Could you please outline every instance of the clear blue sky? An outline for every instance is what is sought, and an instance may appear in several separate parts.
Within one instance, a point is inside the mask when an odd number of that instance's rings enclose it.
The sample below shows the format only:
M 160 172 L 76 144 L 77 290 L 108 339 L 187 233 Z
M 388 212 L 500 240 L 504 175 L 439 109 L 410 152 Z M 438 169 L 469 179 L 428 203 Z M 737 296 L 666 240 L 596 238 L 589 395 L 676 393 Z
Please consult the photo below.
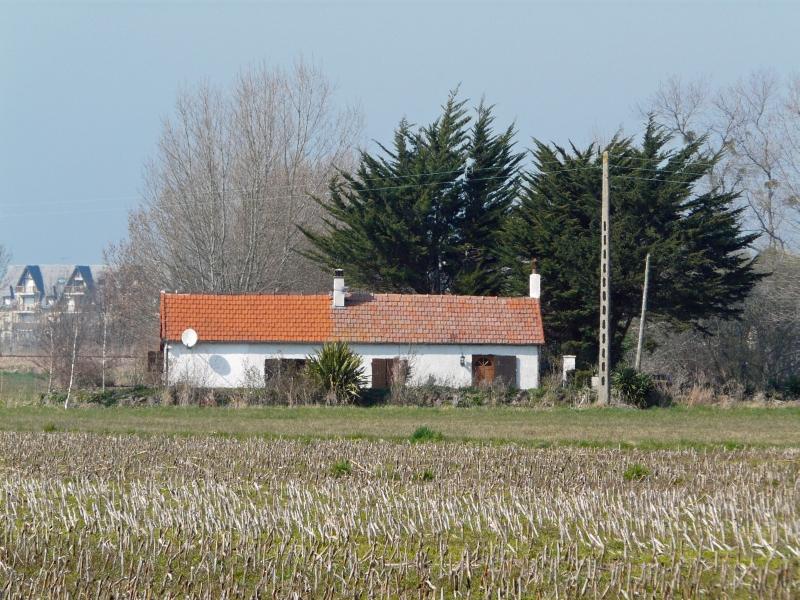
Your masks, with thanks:
M 239 69 L 260 62 L 286 66 L 300 55 L 317 61 L 336 84 L 340 101 L 360 103 L 366 117 L 366 138 L 387 141 L 402 115 L 419 124 L 435 116 L 449 89 L 460 83 L 463 95 L 476 101 L 483 95 L 496 104 L 499 125 L 516 120 L 523 146 L 533 137 L 564 143 L 570 139 L 584 143 L 596 135 L 607 137 L 623 126 L 628 133 L 639 129 L 636 105 L 646 100 L 661 80 L 675 74 L 688 79 L 706 75 L 721 83 L 730 83 L 754 68 L 770 68 L 785 76 L 800 68 L 800 2 L 525 2 L 414 2 L 162 3 L 0 3 L 0 239 L 21 263 L 88 263 L 101 261 L 104 247 L 125 235 L 127 208 L 135 204 L 142 185 L 142 164 L 155 150 L 163 118 L 170 114 L 178 89 L 202 81 L 227 84 Z

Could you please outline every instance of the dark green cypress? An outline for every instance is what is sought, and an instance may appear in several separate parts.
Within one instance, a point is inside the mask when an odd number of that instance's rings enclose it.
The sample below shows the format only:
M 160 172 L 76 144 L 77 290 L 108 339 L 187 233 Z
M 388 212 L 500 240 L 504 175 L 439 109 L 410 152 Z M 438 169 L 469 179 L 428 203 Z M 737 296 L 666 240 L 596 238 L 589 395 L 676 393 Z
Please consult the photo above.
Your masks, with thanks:
M 307 255 L 324 267 L 343 267 L 354 285 L 372 290 L 429 293 L 497 294 L 502 285 L 499 237 L 518 187 L 520 155 L 513 151 L 513 127 L 497 135 L 492 132 L 493 116 L 489 107 L 480 104 L 474 124 L 456 93 L 451 93 L 440 117 L 430 124 L 414 132 L 405 120 L 399 124 L 391 150 L 381 145 L 382 155 L 361 154 L 358 169 L 352 174 L 342 173 L 331 183 L 329 200 L 320 202 L 325 214 L 323 232 L 303 230 L 313 246 Z
M 639 147 L 629 138 L 615 138 L 607 147 L 610 157 L 612 296 L 612 362 L 620 359 L 624 339 L 640 308 L 645 254 L 651 253 L 650 296 L 648 302 L 650 318 L 682 326 L 702 327 L 702 320 L 711 316 L 736 317 L 741 303 L 759 277 L 753 270 L 747 249 L 757 236 L 743 233 L 739 210 L 735 208 L 736 194 L 701 190 L 703 179 L 717 158 L 701 152 L 702 139 L 670 150 L 671 138 L 650 120 Z M 567 150 L 535 141 L 533 174 L 527 178 L 522 198 L 506 230 L 510 272 L 509 291 L 522 294 L 530 257 L 538 257 L 542 276 L 542 304 L 547 337 L 557 351 L 576 353 L 585 365 L 596 362 L 599 300 L 599 241 L 601 186 L 601 153 L 597 147 Z
M 493 121 L 492 108 L 482 102 L 477 109 L 477 115 L 471 131 L 467 155 L 468 165 L 463 183 L 461 209 L 457 217 L 457 238 L 452 246 L 456 254 L 450 260 L 458 265 L 450 288 L 453 293 L 468 295 L 497 295 L 504 286 L 502 254 L 503 232 L 511 207 L 519 192 L 520 180 L 519 168 L 524 155 L 514 151 L 515 130 L 512 125 L 499 134 L 494 134 L 492 129 Z

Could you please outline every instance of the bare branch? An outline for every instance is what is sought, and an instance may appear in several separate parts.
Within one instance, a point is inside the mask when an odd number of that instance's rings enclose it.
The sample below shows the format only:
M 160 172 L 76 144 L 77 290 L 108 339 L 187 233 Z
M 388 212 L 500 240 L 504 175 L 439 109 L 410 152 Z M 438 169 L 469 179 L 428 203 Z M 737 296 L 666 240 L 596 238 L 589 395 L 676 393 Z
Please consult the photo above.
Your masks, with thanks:
M 108 253 L 115 269 L 138 273 L 148 301 L 141 301 L 143 312 L 152 316 L 159 289 L 229 293 L 299 291 L 313 289 L 319 280 L 318 270 L 296 252 L 307 243 L 296 226 L 315 226 L 320 218 L 317 205 L 308 195 L 322 193 L 336 168 L 349 168 L 362 127 L 361 113 L 351 108 L 340 110 L 334 106 L 333 87 L 316 67 L 300 61 L 287 71 L 263 66 L 240 73 L 229 92 L 203 85 L 178 97 L 174 116 L 165 122 L 155 158 L 146 165 L 144 204 L 129 215 L 128 240 Z

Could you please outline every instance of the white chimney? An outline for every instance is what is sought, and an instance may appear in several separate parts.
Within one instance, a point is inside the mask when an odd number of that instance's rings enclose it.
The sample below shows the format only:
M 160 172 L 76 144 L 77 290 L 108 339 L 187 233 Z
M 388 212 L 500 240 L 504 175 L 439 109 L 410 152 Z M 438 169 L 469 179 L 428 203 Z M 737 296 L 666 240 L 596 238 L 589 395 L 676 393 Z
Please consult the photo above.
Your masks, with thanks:
M 541 277 L 539 273 L 538 275 L 537 260 L 533 258 L 531 262 L 530 287 L 530 292 L 529 294 L 531 298 L 539 299 L 541 294 Z
M 576 370 L 576 355 L 562 355 L 562 382 L 566 383 L 568 379 L 568 373 Z
M 343 269 L 334 269 L 333 292 L 333 307 L 345 307 L 345 295 L 346 289 L 344 281 Z

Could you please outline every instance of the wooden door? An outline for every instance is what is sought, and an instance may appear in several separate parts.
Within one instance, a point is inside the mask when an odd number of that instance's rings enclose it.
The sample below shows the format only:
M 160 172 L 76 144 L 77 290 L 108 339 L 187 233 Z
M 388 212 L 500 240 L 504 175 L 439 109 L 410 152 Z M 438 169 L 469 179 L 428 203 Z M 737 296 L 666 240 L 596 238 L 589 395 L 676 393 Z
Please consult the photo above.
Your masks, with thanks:
M 473 373 L 473 385 L 490 384 L 494 381 L 495 375 L 495 357 L 491 355 L 473 355 L 472 369 Z
M 371 364 L 372 370 L 372 388 L 379 389 L 385 389 L 389 387 L 390 377 L 390 359 L 373 359 Z
M 408 375 L 408 361 L 397 358 L 389 359 L 373 359 L 371 364 L 372 366 L 372 388 L 381 389 L 386 389 L 396 382 L 400 382 L 401 377 L 404 381 Z

